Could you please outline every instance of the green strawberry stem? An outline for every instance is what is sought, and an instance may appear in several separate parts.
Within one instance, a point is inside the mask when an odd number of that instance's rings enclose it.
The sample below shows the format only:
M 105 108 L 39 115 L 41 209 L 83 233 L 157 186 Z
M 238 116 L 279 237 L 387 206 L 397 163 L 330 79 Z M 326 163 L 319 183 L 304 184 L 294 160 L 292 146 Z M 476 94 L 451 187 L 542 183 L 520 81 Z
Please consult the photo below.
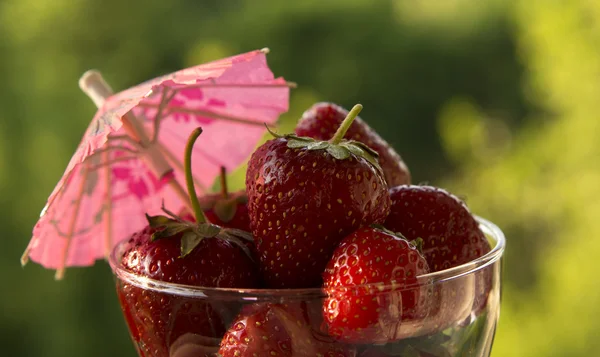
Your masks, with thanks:
M 226 175 L 226 168 L 223 166 L 221 166 L 220 182 L 221 188 L 221 194 L 223 199 L 227 199 L 228 197 L 228 191 Z
M 334 135 L 329 142 L 332 144 L 339 144 L 345 135 L 347 131 L 350 127 L 354 120 L 363 108 L 361 104 L 356 104 L 350 111 Z
M 208 222 L 201 208 L 196 192 L 193 178 L 192 173 L 191 163 L 193 147 L 195 142 L 202 132 L 202 128 L 198 127 L 191 133 L 187 142 L 185 150 L 184 163 L 185 174 L 188 193 L 194 212 L 196 220 L 198 224 L 204 223 Z

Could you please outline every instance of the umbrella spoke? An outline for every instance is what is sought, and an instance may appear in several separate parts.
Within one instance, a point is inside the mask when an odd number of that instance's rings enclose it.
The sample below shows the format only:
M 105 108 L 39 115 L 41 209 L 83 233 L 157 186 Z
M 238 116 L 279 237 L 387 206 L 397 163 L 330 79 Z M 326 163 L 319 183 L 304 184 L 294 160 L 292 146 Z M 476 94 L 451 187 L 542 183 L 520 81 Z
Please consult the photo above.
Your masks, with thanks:
M 108 147 L 102 148 L 97 150 L 91 155 L 87 158 L 95 158 L 101 155 L 103 155 L 105 158 L 107 153 L 117 151 L 121 151 L 131 153 L 137 155 L 139 154 L 139 151 L 131 149 L 126 147 L 118 146 L 110 146 Z
M 161 120 L 168 116 L 172 114 L 190 114 L 214 119 L 230 121 L 233 122 L 248 125 L 264 127 L 265 123 L 253 119 L 247 118 L 241 118 L 227 115 L 223 114 L 219 114 L 208 111 L 195 109 L 191 109 L 183 107 L 177 106 L 171 106 L 165 111 L 163 116 L 161 116 Z M 160 107 L 152 104 L 145 103 L 140 103 L 137 107 L 156 109 Z M 269 128 L 273 128 L 271 125 Z
M 183 172 L 184 168 L 183 163 L 179 160 L 177 158 L 174 154 L 163 145 L 159 142 L 157 144 L 161 152 L 165 155 L 167 159 L 172 165 L 176 166 L 179 170 Z M 194 180 L 195 184 L 204 192 L 207 192 L 207 188 L 198 180 L 195 177 Z
M 49 222 L 49 223 L 54 226 L 56 231 L 57 235 L 63 238 L 69 238 L 69 234 L 64 232 L 60 230 L 59 225 L 59 221 L 55 220 L 53 220 Z M 83 228 L 78 231 L 73 231 L 72 236 L 85 234 L 92 230 L 93 227 L 89 227 Z
M 176 113 L 185 114 L 191 114 L 199 116 L 221 120 L 223 120 L 249 125 L 264 127 L 264 123 L 250 119 L 241 118 L 220 114 L 215 113 L 207 111 L 186 108 L 184 107 L 173 106 L 167 111 L 168 115 Z
M 130 160 L 138 159 L 140 157 L 136 156 L 125 156 L 113 159 L 94 165 L 88 165 L 86 169 L 90 171 L 94 171 L 100 168 L 113 165 L 113 164 Z
M 137 149 L 141 148 L 140 144 L 129 136 L 127 135 L 119 135 L 115 136 L 110 136 L 107 138 L 108 142 L 117 142 L 122 141 L 128 143 Z
M 56 270 L 55 277 L 56 280 L 60 280 L 63 278 L 66 264 L 67 263 L 69 248 L 71 244 L 73 235 L 75 231 L 79 210 L 82 200 L 83 195 L 85 190 L 85 186 L 87 181 L 88 175 L 90 171 L 84 168 L 84 171 L 82 175 L 81 183 L 74 204 L 74 211 L 73 216 L 70 223 L 67 236 L 65 237 L 67 241 L 64 248 L 61 253 L 60 264 L 58 269 Z
M 215 88 L 215 87 L 222 88 L 254 88 L 258 89 L 287 87 L 288 88 L 296 88 L 297 84 L 294 82 L 287 82 L 279 84 L 265 84 L 259 83 L 261 84 L 247 83 L 249 84 L 237 83 L 239 84 L 233 83 L 228 84 L 226 83 L 216 83 L 213 78 L 212 83 L 206 83 L 195 85 L 186 86 L 185 88 L 186 90 L 190 89 Z
M 108 260 L 111 252 L 112 246 L 113 224 L 112 219 L 112 173 L 109 166 L 105 166 L 105 177 L 106 193 L 104 206 L 106 210 L 105 215 L 105 223 L 106 227 L 105 236 L 105 258 Z M 109 158 L 109 154 L 108 152 L 104 156 L 106 162 Z
M 152 142 L 156 142 L 158 140 L 158 136 L 161 122 L 166 115 L 165 114 L 165 109 L 167 105 L 174 97 L 177 93 L 177 90 L 173 90 L 169 95 L 168 88 L 164 87 L 162 93 L 161 99 L 158 107 L 156 116 L 154 120 L 154 131 L 153 135 Z

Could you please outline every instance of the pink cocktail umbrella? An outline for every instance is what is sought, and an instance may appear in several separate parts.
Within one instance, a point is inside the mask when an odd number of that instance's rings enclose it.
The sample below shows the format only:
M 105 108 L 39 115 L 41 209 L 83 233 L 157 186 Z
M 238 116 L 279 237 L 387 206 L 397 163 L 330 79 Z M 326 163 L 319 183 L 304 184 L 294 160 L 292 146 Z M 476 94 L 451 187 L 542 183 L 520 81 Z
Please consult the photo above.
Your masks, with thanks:
M 189 206 L 189 199 L 180 183 L 183 179 L 183 156 L 186 139 L 191 131 L 200 125 L 205 133 L 194 149 L 194 179 L 199 192 L 206 192 L 220 172 L 221 166 L 232 171 L 247 159 L 265 132 L 265 125 L 274 124 L 280 115 L 288 110 L 289 84 L 283 78 L 275 78 L 266 61 L 267 49 L 254 51 L 186 69 L 151 80 L 114 95 L 98 72 L 86 72 L 80 82 L 80 86 L 92 99 L 99 108 L 61 179 L 51 194 L 39 220 L 33 230 L 33 236 L 22 258 L 22 264 L 26 264 L 29 258 L 47 268 L 56 270 L 56 278 L 61 279 L 67 266 L 88 266 L 109 254 L 114 245 L 146 225 L 144 213 L 152 215 L 160 214 L 163 205 L 172 211 L 178 212 Z

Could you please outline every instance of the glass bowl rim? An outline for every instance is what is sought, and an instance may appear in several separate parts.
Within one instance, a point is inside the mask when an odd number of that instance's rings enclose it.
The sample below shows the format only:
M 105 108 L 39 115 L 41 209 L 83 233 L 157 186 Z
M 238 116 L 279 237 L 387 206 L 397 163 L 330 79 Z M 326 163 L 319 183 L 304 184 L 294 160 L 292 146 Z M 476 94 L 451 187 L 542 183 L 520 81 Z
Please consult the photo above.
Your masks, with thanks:
M 409 285 L 403 285 L 401 290 L 397 285 L 383 285 L 379 283 L 371 283 L 349 287 L 323 288 L 276 289 L 238 288 L 225 288 L 194 286 L 161 281 L 138 275 L 127 271 L 118 264 L 116 259 L 121 247 L 126 241 L 117 244 L 110 254 L 109 263 L 115 278 L 136 286 L 168 294 L 174 294 L 182 296 L 204 298 L 208 297 L 229 300 L 233 299 L 238 300 L 262 300 L 272 298 L 301 299 L 327 296 L 336 291 L 342 291 L 362 289 L 377 289 L 382 292 L 389 291 L 398 291 L 438 284 L 474 273 L 497 262 L 502 256 L 505 249 L 506 241 L 504 234 L 500 228 L 490 221 L 475 215 L 475 219 L 479 222 L 481 228 L 485 235 L 493 237 L 496 244 L 488 253 L 474 260 L 455 267 L 419 276 L 416 283 Z

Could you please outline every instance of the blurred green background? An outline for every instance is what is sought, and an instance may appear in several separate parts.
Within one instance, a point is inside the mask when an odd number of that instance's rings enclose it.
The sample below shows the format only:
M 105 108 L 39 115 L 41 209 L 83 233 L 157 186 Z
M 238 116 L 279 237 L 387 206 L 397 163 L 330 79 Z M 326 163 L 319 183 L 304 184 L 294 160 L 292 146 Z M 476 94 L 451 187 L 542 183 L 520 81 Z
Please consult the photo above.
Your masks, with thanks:
M 94 111 L 93 103 L 78 90 L 78 77 L 89 68 L 99 68 L 114 88 L 122 89 L 154 76 L 198 63 L 266 46 L 270 47 L 269 63 L 274 72 L 300 84 L 293 92 L 290 111 L 282 120 L 289 129 L 303 110 L 319 99 L 333 101 L 348 107 L 359 101 L 364 105 L 362 116 L 397 148 L 411 168 L 415 179 L 446 187 L 467 200 L 472 210 L 498 223 L 508 236 L 502 314 L 493 357 L 597 356 L 600 352 L 600 289 L 596 261 L 600 255 L 600 123 L 597 107 L 600 102 L 600 2 L 588 0 L 440 1 L 421 0 L 235 1 L 0 0 L 0 224 L 3 243 L 0 252 L 1 286 L 0 345 L 4 356 L 135 356 L 116 301 L 111 275 L 105 262 L 88 269 L 69 269 L 63 282 L 54 282 L 52 273 L 32 263 L 22 270 L 18 262 L 41 208 L 62 173 Z

